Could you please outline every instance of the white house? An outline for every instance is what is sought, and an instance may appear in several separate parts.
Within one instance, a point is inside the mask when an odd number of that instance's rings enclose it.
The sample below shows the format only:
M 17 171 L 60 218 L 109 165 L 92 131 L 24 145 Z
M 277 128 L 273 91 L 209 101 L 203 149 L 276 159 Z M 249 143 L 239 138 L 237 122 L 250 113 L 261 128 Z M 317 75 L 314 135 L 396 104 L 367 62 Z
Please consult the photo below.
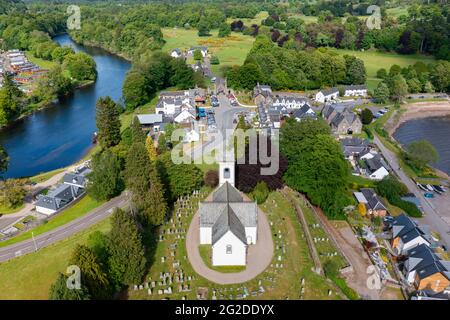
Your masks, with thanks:
M 213 192 L 211 201 L 202 202 L 199 204 L 200 222 L 200 244 L 212 244 L 212 265 L 217 266 L 246 265 L 247 257 L 247 250 L 248 246 L 256 243 L 257 239 L 257 206 L 255 202 L 245 201 L 242 195 L 234 186 L 234 162 L 220 162 L 219 187 Z
M 71 202 L 76 199 L 84 193 L 84 189 L 73 185 L 64 183 L 57 186 L 54 190 L 50 191 L 47 195 L 41 195 L 37 200 L 35 204 L 35 208 L 38 213 L 44 214 L 48 216 L 53 214 L 65 207 Z
M 170 57 L 179 58 L 182 56 L 182 52 L 179 48 L 175 48 L 177 49 L 172 50 L 170 54 L 172 56 Z
M 364 85 L 349 85 L 344 87 L 345 92 L 344 95 L 346 97 L 354 96 L 365 97 L 367 96 L 367 87 Z
M 273 102 L 273 106 L 277 107 L 279 106 L 286 107 L 290 109 L 298 109 L 307 104 L 306 98 L 295 97 L 283 96 L 279 96 L 275 98 Z
M 365 156 L 364 154 L 364 161 L 367 167 L 365 170 L 368 177 L 373 180 L 381 180 L 385 177 L 389 175 L 388 167 L 384 160 L 383 160 L 379 154 L 371 155 L 366 154 Z
M 199 50 L 201 53 L 203 57 L 207 57 L 206 56 L 208 53 L 208 48 L 204 46 L 194 46 L 189 49 L 188 53 L 193 55 L 196 50 Z
M 196 119 L 195 109 L 186 106 L 182 106 L 181 109 L 181 110 L 174 114 L 174 119 L 173 117 L 174 122 L 179 123 L 188 123 Z
M 186 135 L 184 139 L 185 142 L 198 142 L 200 139 L 200 134 L 195 130 L 193 129 L 186 132 Z
M 337 99 L 339 95 L 339 90 L 335 87 L 333 87 L 333 88 L 325 90 L 322 90 L 316 93 L 315 100 L 317 102 L 325 103 L 325 102 Z

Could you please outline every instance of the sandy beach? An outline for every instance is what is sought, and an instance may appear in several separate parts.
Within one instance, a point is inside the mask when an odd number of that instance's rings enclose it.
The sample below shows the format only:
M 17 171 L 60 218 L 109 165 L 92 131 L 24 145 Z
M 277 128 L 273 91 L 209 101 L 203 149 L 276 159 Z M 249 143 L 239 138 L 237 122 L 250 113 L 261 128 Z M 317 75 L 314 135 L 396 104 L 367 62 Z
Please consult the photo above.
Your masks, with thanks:
M 401 110 L 404 110 L 398 119 L 394 116 L 386 123 L 385 128 L 391 137 L 401 124 L 405 122 L 410 120 L 431 117 L 437 117 L 450 116 L 450 101 L 437 101 L 435 102 L 421 102 L 403 105 Z

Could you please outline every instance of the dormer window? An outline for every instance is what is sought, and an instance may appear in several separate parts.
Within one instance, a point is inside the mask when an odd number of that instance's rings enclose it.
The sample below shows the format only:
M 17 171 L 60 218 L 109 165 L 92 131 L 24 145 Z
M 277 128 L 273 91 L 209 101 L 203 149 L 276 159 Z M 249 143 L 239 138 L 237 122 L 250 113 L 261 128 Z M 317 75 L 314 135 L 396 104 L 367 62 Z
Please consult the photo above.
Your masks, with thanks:
M 232 246 L 231 245 L 227 245 L 226 248 L 226 254 L 232 254 Z

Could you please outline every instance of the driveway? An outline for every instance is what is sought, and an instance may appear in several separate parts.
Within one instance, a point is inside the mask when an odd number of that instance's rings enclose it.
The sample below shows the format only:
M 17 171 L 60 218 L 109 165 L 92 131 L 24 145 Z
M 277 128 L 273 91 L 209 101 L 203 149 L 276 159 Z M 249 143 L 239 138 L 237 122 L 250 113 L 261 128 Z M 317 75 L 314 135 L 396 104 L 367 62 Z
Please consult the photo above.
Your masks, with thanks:
M 449 225 L 441 216 L 441 215 L 433 205 L 424 197 L 423 193 L 412 180 L 404 172 L 399 165 L 396 154 L 386 148 L 375 134 L 374 141 L 393 170 L 399 178 L 418 199 L 420 200 L 425 216 L 419 220 L 430 226 L 434 230 L 441 234 L 441 242 L 446 245 L 447 248 L 450 248 L 450 233 L 446 233 L 450 231 Z
M 247 260 L 247 265 L 244 271 L 236 273 L 222 273 L 211 269 L 207 267 L 200 255 L 199 250 L 200 239 L 199 238 L 199 212 L 197 211 L 192 220 L 186 236 L 186 242 L 187 254 L 189 261 L 196 273 L 210 281 L 223 285 L 232 284 L 243 283 L 253 279 L 261 273 L 270 265 L 273 256 L 274 248 L 270 227 L 266 216 L 262 211 L 258 209 L 258 226 L 257 243 L 248 247 Z

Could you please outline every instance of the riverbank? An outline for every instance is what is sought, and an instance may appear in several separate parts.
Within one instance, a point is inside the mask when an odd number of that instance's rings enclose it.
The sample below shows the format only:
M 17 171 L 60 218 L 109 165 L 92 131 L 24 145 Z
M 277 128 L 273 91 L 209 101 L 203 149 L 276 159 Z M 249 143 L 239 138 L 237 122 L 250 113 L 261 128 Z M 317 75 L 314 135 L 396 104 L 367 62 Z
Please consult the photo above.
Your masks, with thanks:
M 95 49 L 101 49 L 110 54 L 112 54 L 121 58 L 131 63 L 132 62 L 132 58 L 127 56 L 123 53 L 114 51 L 109 48 L 107 48 L 98 43 L 90 41 L 83 41 L 81 42 L 79 41 L 69 33 L 68 35 L 71 37 L 72 41 L 79 45 L 86 47 L 89 47 Z

